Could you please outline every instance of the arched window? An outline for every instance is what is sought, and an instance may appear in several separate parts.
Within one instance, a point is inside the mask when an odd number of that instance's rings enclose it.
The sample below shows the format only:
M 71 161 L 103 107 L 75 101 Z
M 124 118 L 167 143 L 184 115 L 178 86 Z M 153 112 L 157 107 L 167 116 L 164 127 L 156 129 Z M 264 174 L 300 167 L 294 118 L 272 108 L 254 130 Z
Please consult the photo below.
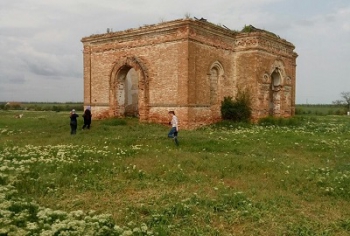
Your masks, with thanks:
M 281 108 L 281 92 L 282 84 L 281 73 L 279 69 L 277 68 L 272 72 L 271 77 L 271 86 L 270 105 L 270 112 L 269 110 L 270 115 L 279 117 L 280 116 Z
M 211 104 L 215 104 L 217 100 L 218 81 L 218 73 L 219 75 L 217 68 L 212 68 L 210 71 L 210 102 Z
M 276 69 L 271 75 L 271 82 L 272 90 L 279 90 L 280 87 L 282 82 L 281 79 L 281 75 L 278 69 Z
M 210 104 L 212 104 L 213 105 L 218 103 L 218 98 L 220 95 L 219 87 L 220 79 L 223 76 L 224 72 L 222 65 L 217 61 L 216 61 L 211 65 L 209 73 L 210 92 Z

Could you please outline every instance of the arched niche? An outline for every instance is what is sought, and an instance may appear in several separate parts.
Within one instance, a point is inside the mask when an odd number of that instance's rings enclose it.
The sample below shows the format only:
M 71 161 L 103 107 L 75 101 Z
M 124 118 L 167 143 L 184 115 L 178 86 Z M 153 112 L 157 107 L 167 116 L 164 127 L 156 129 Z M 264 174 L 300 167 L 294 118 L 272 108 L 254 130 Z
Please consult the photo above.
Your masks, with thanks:
M 212 105 L 216 105 L 218 102 L 218 98 L 220 97 L 220 93 L 219 88 L 220 80 L 224 75 L 224 70 L 222 65 L 219 61 L 215 61 L 215 62 L 211 64 L 208 75 L 209 75 L 210 93 L 210 104 Z

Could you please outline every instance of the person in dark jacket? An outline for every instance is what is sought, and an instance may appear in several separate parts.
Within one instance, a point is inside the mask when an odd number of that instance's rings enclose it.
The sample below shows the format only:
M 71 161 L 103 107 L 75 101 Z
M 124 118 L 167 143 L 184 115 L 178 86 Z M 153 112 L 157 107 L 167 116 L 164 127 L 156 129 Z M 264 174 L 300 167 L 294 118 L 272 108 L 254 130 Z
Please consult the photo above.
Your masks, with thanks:
M 76 134 L 77 126 L 77 117 L 79 117 L 78 113 L 77 115 L 74 108 L 70 113 L 70 122 L 71 132 L 72 136 L 74 134 Z
M 82 129 L 86 129 L 84 128 L 90 129 L 92 115 L 91 112 L 91 108 L 89 107 L 88 106 L 83 115 L 84 122 L 84 124 L 82 128 Z

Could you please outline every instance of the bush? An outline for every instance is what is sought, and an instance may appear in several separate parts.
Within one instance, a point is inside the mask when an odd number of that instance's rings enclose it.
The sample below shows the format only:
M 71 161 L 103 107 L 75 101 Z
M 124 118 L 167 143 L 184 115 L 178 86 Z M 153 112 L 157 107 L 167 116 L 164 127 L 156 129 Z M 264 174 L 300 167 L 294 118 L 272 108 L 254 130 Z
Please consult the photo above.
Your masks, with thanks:
M 224 99 L 221 104 L 221 110 L 222 118 L 225 120 L 231 120 L 237 122 L 249 122 L 251 117 L 252 112 L 251 105 L 251 98 L 250 94 L 248 90 L 244 90 L 244 91 L 239 90 L 236 96 L 235 101 L 233 101 L 232 97 L 224 97 Z
M 7 110 L 8 109 L 8 105 L 7 107 L 5 103 L 1 103 L 3 104 L 0 104 L 0 109 L 3 110 Z
M 23 109 L 21 107 L 21 103 L 15 102 L 9 102 L 7 103 L 2 105 L 1 108 L 1 109 L 6 110 L 19 110 Z

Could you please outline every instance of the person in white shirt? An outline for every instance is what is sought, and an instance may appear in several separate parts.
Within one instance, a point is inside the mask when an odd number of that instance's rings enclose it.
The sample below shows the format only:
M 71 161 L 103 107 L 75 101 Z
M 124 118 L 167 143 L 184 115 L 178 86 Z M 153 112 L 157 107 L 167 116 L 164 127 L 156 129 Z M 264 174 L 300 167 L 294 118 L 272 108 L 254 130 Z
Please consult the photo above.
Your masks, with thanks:
M 169 138 L 173 138 L 174 141 L 177 146 L 179 145 L 177 135 L 178 137 L 178 129 L 179 131 L 178 124 L 178 118 L 176 116 L 174 111 L 169 111 L 168 114 L 171 119 L 172 120 L 168 123 L 172 126 L 170 132 L 169 130 L 168 136 Z

